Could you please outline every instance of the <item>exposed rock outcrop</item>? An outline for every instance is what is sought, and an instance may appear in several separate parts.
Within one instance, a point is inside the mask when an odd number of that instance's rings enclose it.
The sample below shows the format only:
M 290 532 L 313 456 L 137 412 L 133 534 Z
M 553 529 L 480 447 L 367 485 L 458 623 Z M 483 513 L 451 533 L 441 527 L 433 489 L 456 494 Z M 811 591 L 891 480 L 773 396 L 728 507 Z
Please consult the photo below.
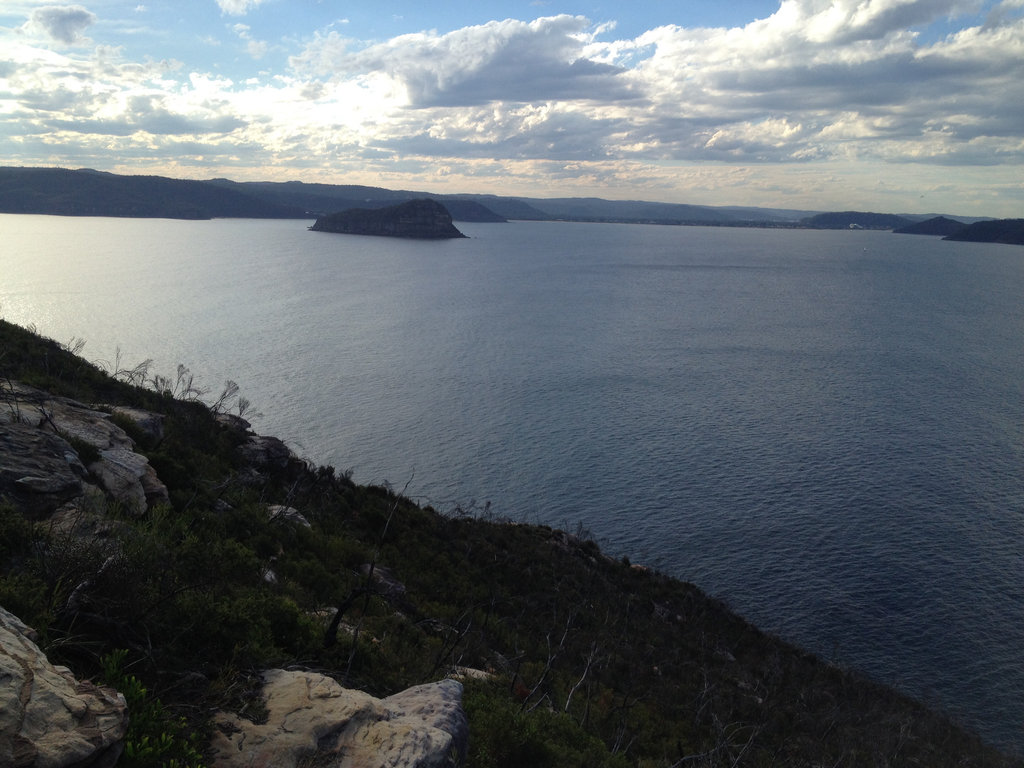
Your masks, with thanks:
M 133 440 L 111 419 L 111 415 L 68 398 L 57 397 L 16 382 L 4 385 L 0 425 L 0 497 L 9 496 L 30 514 L 43 515 L 82 495 L 88 484 L 95 482 L 109 496 L 129 510 L 139 512 L 168 501 L 168 492 L 145 457 L 135 452 Z M 142 430 L 159 435 L 162 429 L 161 416 L 137 409 L 122 409 L 122 415 L 135 421 Z M 72 443 L 89 447 L 88 455 L 80 455 Z
M 432 199 L 419 199 L 380 209 L 350 209 L 318 218 L 310 230 L 324 232 L 422 239 L 448 239 L 466 237 L 453 225 L 451 215 L 443 205 Z
M 0 765 L 16 768 L 108 768 L 116 763 L 121 754 L 128 723 L 124 698 L 111 689 L 98 687 L 88 682 L 76 680 L 67 668 L 52 665 L 35 643 L 35 633 L 0 606 L 0 750 Z
M 9 497 L 30 516 L 41 517 L 82 494 L 87 471 L 70 444 L 58 435 L 27 423 L 3 420 L 4 413 L 0 413 L 0 498 Z
M 263 673 L 263 690 L 268 716 L 266 722 L 258 725 L 229 714 L 217 718 L 218 730 L 211 745 L 216 754 L 212 764 L 220 768 L 293 768 L 301 762 L 329 768 L 441 768 L 462 763 L 467 745 L 468 724 L 461 706 L 462 685 L 456 679 L 417 686 L 381 700 L 357 690 L 345 689 L 333 679 L 315 672 L 270 670 Z

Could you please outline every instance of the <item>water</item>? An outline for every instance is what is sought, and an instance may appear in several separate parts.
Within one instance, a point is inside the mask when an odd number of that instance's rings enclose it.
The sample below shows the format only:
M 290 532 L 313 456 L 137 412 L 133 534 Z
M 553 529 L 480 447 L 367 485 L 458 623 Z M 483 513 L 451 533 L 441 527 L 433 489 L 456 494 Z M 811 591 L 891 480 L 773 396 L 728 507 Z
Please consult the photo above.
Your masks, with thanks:
M 762 627 L 950 710 L 997 744 L 1024 749 L 1024 433 L 1024 249 L 872 232 L 825 232 L 542 223 L 460 226 L 472 239 L 427 243 L 309 233 L 305 222 L 228 220 L 204 222 L 0 216 L 0 314 L 60 340 L 86 339 L 85 357 L 110 364 L 154 358 L 156 370 L 169 374 L 181 361 L 214 390 L 230 377 L 265 415 L 254 426 L 287 439 L 299 453 L 370 482 L 387 482 L 440 509 L 490 506 L 496 514 L 594 532 L 607 550 L 699 584 Z

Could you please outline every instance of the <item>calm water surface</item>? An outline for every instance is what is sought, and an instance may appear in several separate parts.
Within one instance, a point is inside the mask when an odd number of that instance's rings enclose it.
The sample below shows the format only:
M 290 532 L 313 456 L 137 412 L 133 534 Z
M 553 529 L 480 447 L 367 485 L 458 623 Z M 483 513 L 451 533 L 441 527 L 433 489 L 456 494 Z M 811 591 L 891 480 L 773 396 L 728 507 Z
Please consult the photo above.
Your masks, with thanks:
M 491 506 L 496 514 L 593 532 L 608 550 L 695 582 L 764 628 L 948 709 L 998 743 L 1024 749 L 1024 281 L 1024 249 L 872 232 L 824 232 L 541 223 L 461 226 L 469 240 L 423 243 L 309 233 L 304 222 L 80 219 L 0 215 L 0 315 L 61 340 L 86 339 L 85 357 L 100 362 L 153 360 L 167 374 L 181 361 L 212 389 L 230 377 L 264 414 L 255 428 L 287 439 L 299 453 L 370 482 L 386 482 L 440 508 Z

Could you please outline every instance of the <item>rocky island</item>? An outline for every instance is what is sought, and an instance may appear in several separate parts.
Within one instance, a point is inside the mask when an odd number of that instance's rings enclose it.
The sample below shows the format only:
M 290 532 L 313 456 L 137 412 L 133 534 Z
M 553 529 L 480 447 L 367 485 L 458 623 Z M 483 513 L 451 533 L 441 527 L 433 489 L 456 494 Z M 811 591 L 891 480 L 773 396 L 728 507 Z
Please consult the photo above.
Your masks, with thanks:
M 377 209 L 351 209 L 320 217 L 310 226 L 311 231 L 419 239 L 449 239 L 466 237 L 453 225 L 451 215 L 442 204 L 434 200 L 424 198 Z

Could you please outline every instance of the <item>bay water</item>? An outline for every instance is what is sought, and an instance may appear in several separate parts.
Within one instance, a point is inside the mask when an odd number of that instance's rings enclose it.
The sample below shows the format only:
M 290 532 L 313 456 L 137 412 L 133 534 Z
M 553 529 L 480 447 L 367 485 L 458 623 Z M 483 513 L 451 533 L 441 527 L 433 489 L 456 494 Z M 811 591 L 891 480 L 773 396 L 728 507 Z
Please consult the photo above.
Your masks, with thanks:
M 215 395 L 229 378 L 262 413 L 253 428 L 285 439 L 299 455 L 353 474 L 356 481 L 382 483 L 447 513 L 472 512 L 587 531 L 610 553 L 694 582 L 762 628 L 939 706 L 1004 748 L 1024 748 L 1024 248 L 870 232 L 741 229 L 569 223 L 458 224 L 470 239 L 424 242 L 312 233 L 302 221 L 222 220 L 199 222 L 2 215 L 0 219 L 0 316 L 66 343 L 84 339 L 83 356 L 111 369 L 153 358 L 153 371 L 170 376 L 181 362 Z

